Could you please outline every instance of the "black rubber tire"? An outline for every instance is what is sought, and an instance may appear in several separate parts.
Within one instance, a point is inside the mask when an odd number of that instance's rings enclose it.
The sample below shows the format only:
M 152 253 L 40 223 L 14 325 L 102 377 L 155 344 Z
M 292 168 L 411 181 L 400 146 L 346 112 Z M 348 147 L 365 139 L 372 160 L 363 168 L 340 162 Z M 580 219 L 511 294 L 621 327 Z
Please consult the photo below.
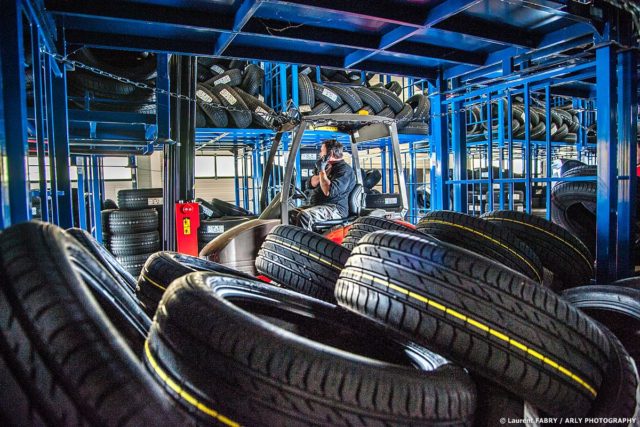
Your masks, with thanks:
M 411 121 L 406 124 L 402 129 L 398 130 L 398 133 L 403 134 L 425 135 L 429 135 L 430 131 L 428 123 L 424 122 L 416 121 Z
M 235 87 L 241 85 L 242 81 L 242 74 L 241 70 L 237 69 L 231 69 L 219 74 L 203 83 L 208 87 L 212 88 L 216 86 L 224 84 L 231 87 Z
M 201 219 L 207 219 L 218 218 L 224 216 L 224 213 L 220 211 L 214 206 L 209 202 L 201 198 L 197 198 L 194 200 L 200 204 L 200 209 Z
M 211 89 L 213 93 L 218 98 L 224 107 L 232 108 L 233 110 L 226 111 L 231 118 L 231 122 L 238 128 L 247 128 L 251 125 L 252 115 L 248 108 L 244 102 L 233 88 L 224 84 L 220 84 Z
M 152 231 L 135 234 L 129 234 L 111 235 L 109 238 L 110 251 L 117 257 L 151 253 L 159 250 L 160 244 L 159 235 L 157 231 Z
M 400 112 L 395 116 L 396 124 L 398 130 L 405 128 L 412 119 L 413 111 L 412 107 L 408 104 L 404 104 L 404 106 Z
M 247 216 L 239 217 L 228 217 L 222 216 L 222 217 L 205 220 L 200 220 L 200 226 L 198 230 L 198 235 L 199 251 L 209 242 L 230 229 L 251 219 L 252 218 Z
M 316 104 L 313 108 L 309 114 L 311 115 L 315 115 L 328 114 L 331 112 L 331 108 L 328 104 L 324 102 L 319 102 L 321 103 Z
M 364 237 L 354 249 L 337 283 L 335 294 L 340 305 L 401 331 L 408 337 L 525 399 L 552 416 L 582 416 L 588 412 L 600 386 L 608 362 L 609 342 L 598 327 L 588 318 L 549 290 L 485 257 L 444 242 L 391 231 L 378 231 Z
M 579 166 L 587 166 L 586 164 L 580 161 L 573 159 L 562 159 L 561 158 L 562 162 L 560 169 L 560 175 L 563 176 L 570 170 Z
M 332 114 L 353 114 L 353 111 L 349 105 L 345 103 L 343 105 L 332 111 Z
M 142 81 L 155 78 L 157 73 L 157 62 L 155 54 L 151 54 L 147 52 L 119 51 L 91 48 L 84 48 L 75 53 L 79 61 L 85 64 L 113 74 L 137 81 Z
M 427 120 L 429 116 L 430 104 L 428 97 L 422 94 L 415 94 L 409 98 L 406 102 L 408 104 L 412 107 L 413 111 L 413 116 L 414 121 L 423 121 Z
M 564 140 L 568 134 L 568 128 L 566 124 L 564 124 L 560 127 L 559 127 L 555 134 L 553 135 L 552 140 L 555 141 L 564 141 Z
M 199 423 L 208 425 L 223 417 L 227 425 L 301 426 L 318 425 L 342 426 L 353 425 L 409 425 L 470 426 L 475 403 L 475 386 L 465 372 L 419 346 L 415 346 L 396 334 L 391 335 L 374 323 L 332 305 L 292 292 L 252 281 L 194 272 L 178 280 L 168 289 L 157 312 L 146 350 L 147 364 L 158 379 L 168 385 L 180 383 L 182 393 L 170 393 L 185 406 L 194 405 L 185 396 L 196 396 L 200 404 Z
M 149 316 L 153 316 L 164 293 L 171 283 L 175 280 L 190 273 L 199 271 L 212 272 L 254 280 L 254 278 L 242 272 L 230 268 L 214 262 L 183 254 L 167 251 L 153 253 L 146 261 L 138 279 L 136 290 L 136 295 L 142 307 Z
M 543 279 L 543 269 L 541 261 L 532 249 L 528 247 L 525 243 L 509 231 L 483 219 L 462 213 L 447 211 L 431 211 L 426 214 L 417 225 L 417 230 L 421 232 L 432 236 L 442 241 L 456 245 L 490 258 L 540 283 Z
M 272 108 L 257 98 L 247 93 L 240 89 L 236 89 L 236 91 L 252 113 L 253 120 L 253 124 L 261 128 L 274 129 L 275 112 Z
M 363 183 L 362 184 L 364 189 L 372 189 L 381 181 L 382 177 L 380 170 L 376 169 L 372 169 L 370 170 L 363 170 L 361 171 Z
M 302 73 L 298 73 L 298 89 L 299 105 L 308 105 L 311 109 L 315 104 L 315 96 L 313 88 L 311 79 L 306 75 Z
M 395 81 L 391 81 L 385 85 L 385 88 L 393 92 L 398 96 L 400 96 L 403 90 L 402 86 L 399 82 Z
M 213 74 L 214 75 L 218 75 L 223 73 L 227 71 L 228 69 L 223 62 L 215 62 L 210 65 L 209 68 Z M 228 66 L 228 62 L 226 65 Z
M 370 106 L 376 114 L 383 110 L 385 106 L 381 98 L 374 92 L 370 89 L 362 86 L 355 86 L 351 88 L 359 95 L 364 104 Z
M 202 110 L 212 125 L 217 128 L 227 128 L 229 121 L 227 111 L 224 110 L 220 101 L 208 88 L 203 85 L 197 85 L 196 98 L 200 101 L 198 105 Z
M 412 234 L 420 233 L 414 229 L 390 219 L 378 217 L 368 217 L 360 217 L 352 223 L 343 240 L 342 246 L 351 251 L 364 236 L 372 232 L 382 230 L 393 230 L 405 233 Z
M 212 78 L 216 75 L 207 67 L 202 65 L 203 64 L 198 64 L 197 73 L 197 82 L 199 83 L 203 83 Z
M 117 261 L 122 265 L 122 267 L 134 277 L 138 277 L 146 261 L 154 252 L 148 253 L 126 256 L 116 257 Z
M 577 142 L 577 134 L 575 133 L 570 133 L 567 133 L 563 140 L 568 143 L 572 144 L 576 144 Z
M 75 271 L 68 257 L 68 248 L 77 243 L 65 236 L 61 229 L 49 224 L 33 222 L 16 225 L 0 234 L 0 345 L 3 385 L 10 379 L 11 388 L 0 388 L 0 413 L 6 425 L 148 425 L 182 425 L 185 421 L 178 416 L 178 410 L 146 373 L 115 327 L 107 318 L 92 295 L 87 285 Z
M 541 141 L 545 139 L 546 127 L 545 122 L 543 121 L 536 126 L 531 129 L 529 134 L 530 140 L 537 140 Z M 553 128 L 551 134 L 553 137 L 554 132 Z M 523 129 L 523 136 L 524 134 L 524 127 Z
M 340 96 L 330 88 L 327 86 L 320 85 L 312 81 L 312 88 L 313 86 L 315 100 L 318 102 L 323 102 L 329 105 L 332 110 L 337 108 L 341 106 L 344 102 Z
M 163 197 L 163 188 L 150 188 L 148 189 L 134 189 L 118 190 L 118 204 L 121 210 L 133 210 L 144 209 L 150 207 L 162 207 Z
M 638 387 L 638 373 L 634 362 L 619 339 L 607 328 L 601 324 L 598 325 L 610 342 L 610 361 L 598 395 L 588 415 L 589 418 L 602 419 L 626 418 L 633 419 L 638 405 L 638 399 L 640 395 Z M 630 422 L 607 422 L 606 426 L 628 427 Z M 594 422 L 584 424 L 593 427 L 598 427 L 604 423 Z
M 84 96 L 85 91 L 92 92 L 97 98 L 120 99 L 134 93 L 136 89 L 134 85 L 123 83 L 119 81 L 101 76 L 84 70 L 77 70 L 68 74 L 68 90 L 71 95 L 80 96 Z
M 145 209 L 132 211 L 128 210 L 116 210 L 105 211 L 108 219 L 107 226 L 104 230 L 110 234 L 131 234 L 149 231 L 153 231 L 158 229 L 158 212 L 154 209 Z
M 621 341 L 630 355 L 636 362 L 640 366 L 640 321 L 640 289 L 611 285 L 591 285 L 566 290 L 562 294 L 563 298 L 588 315 L 603 324 L 613 332 Z
M 376 114 L 377 116 L 391 118 L 391 119 L 395 118 L 395 114 L 391 108 L 387 106 Z
M 342 100 L 350 107 L 352 111 L 357 111 L 363 107 L 363 102 L 356 92 L 348 86 L 330 85 L 326 85 L 338 95 L 339 95 Z
M 524 426 L 531 425 L 519 421 L 525 419 L 525 404 L 523 399 L 506 390 L 505 389 L 485 380 L 484 378 L 479 377 L 474 379 L 476 383 L 478 396 L 474 427 L 495 427 L 506 423 L 506 419 L 510 419 L 509 426 Z
M 516 236 L 535 252 L 545 268 L 553 273 L 552 289 L 557 292 L 567 288 L 588 284 L 593 277 L 594 273 L 593 269 L 594 261 L 589 249 L 576 237 L 565 229 L 543 218 L 525 213 L 513 211 L 493 211 L 480 216 L 484 219 L 506 229 Z
M 404 105 L 403 101 L 393 92 L 383 87 L 372 87 L 371 90 L 378 95 L 383 102 L 392 109 L 395 114 L 399 113 L 403 109 Z
M 235 205 L 216 198 L 214 198 L 211 203 L 213 207 L 214 207 L 225 216 L 252 216 L 253 214 L 247 210 L 241 207 Z
M 102 205 L 102 210 L 113 209 L 118 209 L 116 202 L 110 199 L 105 199 Z
M 289 225 L 280 225 L 273 228 L 263 243 L 256 259 L 256 268 L 258 272 L 285 287 L 315 298 L 330 302 L 335 302 L 334 293 L 334 287 L 341 270 L 349 255 L 349 251 L 340 245 L 313 232 Z
M 252 96 L 257 97 L 263 84 L 264 79 L 265 75 L 264 70 L 255 64 L 249 64 L 244 70 L 244 75 L 240 87 L 243 91 Z
M 134 293 L 136 285 L 136 280 L 129 272 L 125 270 L 115 257 L 100 244 L 85 230 L 77 228 L 72 228 L 65 231 L 88 251 L 92 254 L 95 259 L 114 277 L 120 286 L 132 295 Z
M 196 109 L 196 128 L 205 128 L 207 127 L 208 119 L 201 106 L 197 104 Z

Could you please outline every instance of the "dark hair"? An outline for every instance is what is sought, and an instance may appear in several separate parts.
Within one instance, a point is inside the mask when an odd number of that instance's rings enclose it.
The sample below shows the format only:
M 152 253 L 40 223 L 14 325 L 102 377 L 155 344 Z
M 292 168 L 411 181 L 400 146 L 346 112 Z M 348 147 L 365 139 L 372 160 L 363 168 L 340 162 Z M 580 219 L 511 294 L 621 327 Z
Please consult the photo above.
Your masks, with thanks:
M 328 155 L 333 155 L 334 157 L 339 159 L 343 157 L 343 146 L 340 142 L 335 139 L 327 139 L 321 144 L 325 145 L 326 150 Z

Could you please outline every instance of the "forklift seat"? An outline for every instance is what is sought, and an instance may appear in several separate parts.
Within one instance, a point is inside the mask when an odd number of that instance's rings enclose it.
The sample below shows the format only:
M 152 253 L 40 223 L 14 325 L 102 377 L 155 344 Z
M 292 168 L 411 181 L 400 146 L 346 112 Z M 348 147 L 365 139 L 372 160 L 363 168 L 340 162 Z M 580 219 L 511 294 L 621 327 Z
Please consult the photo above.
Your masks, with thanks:
M 352 222 L 361 215 L 364 203 L 364 192 L 362 184 L 356 184 L 349 195 L 348 203 L 349 207 L 349 216 L 345 218 L 327 220 L 315 223 L 312 227 L 315 232 L 322 232 L 336 226 L 342 226 L 347 225 Z

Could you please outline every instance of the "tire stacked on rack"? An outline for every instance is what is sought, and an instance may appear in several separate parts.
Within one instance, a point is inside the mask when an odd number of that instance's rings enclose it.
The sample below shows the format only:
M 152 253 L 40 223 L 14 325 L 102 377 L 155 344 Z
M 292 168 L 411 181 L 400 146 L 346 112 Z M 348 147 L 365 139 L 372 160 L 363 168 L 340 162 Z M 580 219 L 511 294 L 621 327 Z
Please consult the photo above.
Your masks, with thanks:
M 102 212 L 103 234 L 103 241 L 106 247 L 132 276 L 137 277 L 148 257 L 153 253 L 160 250 L 160 231 L 162 227 L 161 214 L 163 190 L 159 189 L 149 189 L 119 190 L 118 195 L 118 201 L 119 209 L 106 210 Z
M 241 61 L 229 61 L 204 57 L 198 57 L 198 87 L 196 93 L 198 99 L 197 110 L 197 127 L 205 127 L 224 128 L 229 127 L 246 128 L 250 127 L 272 129 L 277 125 L 275 111 L 263 101 L 264 70 L 255 64 L 247 64 Z
M 230 229 L 245 222 L 254 217 L 251 212 L 230 203 L 215 198 L 210 202 L 199 198 L 195 200 L 200 204 L 200 226 L 198 230 L 198 250 L 201 251 L 209 242 Z
M 83 99 L 87 93 L 96 100 L 90 103 L 91 110 L 106 111 L 122 111 L 152 114 L 156 113 L 155 95 L 152 90 L 140 88 L 132 84 L 96 74 L 78 67 L 75 71 L 68 73 L 68 89 L 70 97 L 76 97 L 70 101 L 73 106 L 83 108 L 85 107 Z M 85 47 L 74 52 L 69 56 L 74 60 L 86 65 L 130 80 L 134 82 L 142 82 L 151 87 L 155 86 L 156 68 L 156 55 L 146 52 L 135 52 L 104 50 Z

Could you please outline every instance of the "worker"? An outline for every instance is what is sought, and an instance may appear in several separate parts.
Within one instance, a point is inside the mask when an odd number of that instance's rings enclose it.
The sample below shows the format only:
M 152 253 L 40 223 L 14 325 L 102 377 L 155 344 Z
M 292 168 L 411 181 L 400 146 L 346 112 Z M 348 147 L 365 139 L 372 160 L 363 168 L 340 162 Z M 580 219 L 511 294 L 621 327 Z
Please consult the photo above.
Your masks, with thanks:
M 343 145 L 335 139 L 329 139 L 322 142 L 318 160 L 313 175 L 307 181 L 307 187 L 310 192 L 309 205 L 294 209 L 291 215 L 292 223 L 311 231 L 314 223 L 328 220 L 346 218 L 349 214 L 349 206 L 348 199 L 357 182 L 353 169 L 343 160 Z

